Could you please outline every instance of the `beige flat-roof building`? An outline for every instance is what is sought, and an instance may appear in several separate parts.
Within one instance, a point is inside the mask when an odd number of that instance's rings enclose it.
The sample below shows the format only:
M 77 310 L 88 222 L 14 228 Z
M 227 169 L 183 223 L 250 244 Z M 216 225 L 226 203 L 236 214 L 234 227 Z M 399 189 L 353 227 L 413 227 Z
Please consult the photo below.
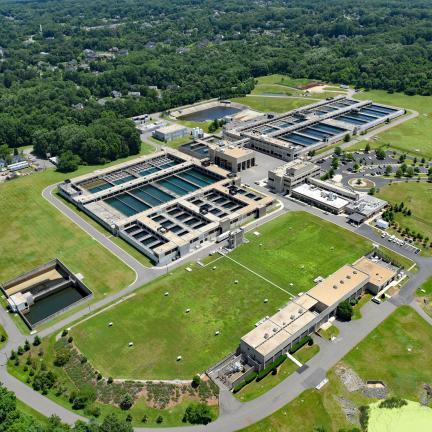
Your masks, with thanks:
M 188 130 L 186 127 L 176 124 L 173 124 L 159 128 L 154 131 L 154 137 L 162 141 L 167 142 L 188 135 Z
M 222 168 L 235 173 L 240 172 L 255 166 L 255 152 L 251 149 L 243 147 L 231 146 L 225 146 L 223 147 L 215 145 L 209 145 L 209 156 L 211 161 Z
M 259 371 L 279 356 L 285 353 L 302 338 L 315 332 L 336 313 L 337 306 L 343 301 L 358 298 L 366 290 L 376 293 L 396 278 L 397 270 L 389 264 L 365 257 L 363 257 L 351 265 L 345 265 L 323 280 L 310 290 L 290 302 L 273 315 L 259 322 L 254 329 L 241 338 L 240 350 L 243 354 L 245 361 Z
M 289 194 L 294 187 L 306 182 L 308 178 L 320 176 L 320 167 L 312 162 L 297 159 L 278 167 L 268 172 L 268 184 L 274 192 L 284 194 Z
M 358 269 L 369 275 L 369 279 L 368 284 L 366 288 L 374 294 L 376 294 L 391 283 L 393 281 L 394 281 L 398 273 L 396 269 L 392 266 L 388 265 L 384 265 L 376 260 L 371 259 L 366 257 L 362 257 L 352 265 Z

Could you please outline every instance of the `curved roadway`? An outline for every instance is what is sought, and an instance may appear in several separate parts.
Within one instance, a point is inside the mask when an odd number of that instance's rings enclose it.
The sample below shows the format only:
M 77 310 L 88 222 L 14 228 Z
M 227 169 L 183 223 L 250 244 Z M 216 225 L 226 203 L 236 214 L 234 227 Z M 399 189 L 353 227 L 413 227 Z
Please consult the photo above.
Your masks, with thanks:
M 295 372 L 278 385 L 257 399 L 244 403 L 240 402 L 228 391 L 222 390 L 220 394 L 220 415 L 218 419 L 206 426 L 182 426 L 181 431 L 231 432 L 255 423 L 271 414 L 291 401 L 307 388 L 315 387 L 325 376 L 326 372 L 401 304 L 412 304 L 428 322 L 432 321 L 415 303 L 415 289 L 432 275 L 432 259 L 403 252 L 393 243 L 389 244 L 376 235 L 366 224 L 357 229 L 346 225 L 345 220 L 337 216 L 325 215 L 320 211 L 309 206 L 304 206 L 282 198 L 285 208 L 281 211 L 298 210 L 307 211 L 366 237 L 372 241 L 381 244 L 407 256 L 416 262 L 420 268 L 414 273 L 410 274 L 409 282 L 402 288 L 400 294 L 379 306 L 369 301 L 362 309 L 363 318 L 357 321 L 338 324 L 340 328 L 340 335 L 335 342 L 318 341 L 321 347 L 320 352 L 308 362 L 307 367 L 302 373 Z M 61 212 L 135 271 L 137 277 L 133 283 L 119 292 L 94 303 L 89 307 L 76 313 L 38 333 L 42 337 L 57 332 L 86 315 L 121 298 L 176 266 L 183 264 L 184 260 L 165 267 L 157 267 L 147 268 L 88 223 L 52 194 L 57 185 L 51 185 L 43 191 L 43 196 Z M 8 342 L 0 352 L 0 379 L 6 387 L 15 392 L 18 398 L 46 416 L 56 414 L 65 422 L 71 424 L 82 417 L 60 406 L 13 377 L 8 373 L 6 365 L 8 353 L 24 343 L 26 337 L 21 334 L 13 322 L 11 317 L 4 309 L 0 307 L 0 322 L 8 334 Z M 254 229 L 259 224 L 278 216 L 280 211 L 272 213 L 262 221 L 252 224 L 248 230 Z M 206 255 L 216 247 L 212 245 L 194 255 L 193 260 Z M 139 428 L 134 428 L 138 432 L 154 431 L 154 428 Z M 161 431 L 172 432 L 174 428 L 157 428 Z

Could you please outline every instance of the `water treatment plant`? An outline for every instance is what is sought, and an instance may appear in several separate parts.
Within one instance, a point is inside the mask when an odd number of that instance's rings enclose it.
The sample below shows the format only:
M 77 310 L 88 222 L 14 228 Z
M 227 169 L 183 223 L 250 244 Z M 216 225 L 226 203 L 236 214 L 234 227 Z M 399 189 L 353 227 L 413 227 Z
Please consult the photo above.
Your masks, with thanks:
M 229 233 L 232 229 L 240 227 L 249 220 L 263 216 L 274 200 L 267 196 L 250 190 L 241 185 L 240 178 L 214 165 L 202 164 L 199 160 L 173 150 L 167 150 L 142 158 L 67 181 L 58 186 L 60 193 L 116 235 L 120 236 L 158 264 L 167 264 L 201 247 L 204 242 L 217 240 L 220 235 Z
M 325 100 L 279 115 L 269 114 L 264 119 L 248 122 L 234 122 L 225 128 L 224 135 L 231 139 L 238 140 L 245 137 L 249 140 L 246 145 L 253 149 L 286 161 L 293 160 L 306 154 L 342 140 L 347 135 L 359 135 L 381 124 L 389 121 L 404 114 L 405 109 L 377 104 L 369 100 L 359 101 L 343 96 L 339 96 Z

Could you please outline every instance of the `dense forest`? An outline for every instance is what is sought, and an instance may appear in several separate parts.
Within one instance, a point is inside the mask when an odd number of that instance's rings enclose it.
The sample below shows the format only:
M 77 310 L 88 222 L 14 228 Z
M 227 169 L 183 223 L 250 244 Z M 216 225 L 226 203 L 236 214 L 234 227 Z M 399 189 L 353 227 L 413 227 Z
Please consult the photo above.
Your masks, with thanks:
M 66 0 L 26 1 L 0 1 L 0 143 L 14 147 L 33 144 L 38 155 L 58 155 L 66 152 L 85 163 L 100 163 L 139 152 L 139 138 L 127 116 L 158 111 L 212 97 L 227 97 L 246 94 L 254 87 L 254 77 L 274 73 L 349 84 L 359 87 L 426 95 L 432 95 L 432 2 L 428 0 L 332 0 L 276 0 L 260 1 L 238 0 L 129 0 L 122 2 L 111 0 Z

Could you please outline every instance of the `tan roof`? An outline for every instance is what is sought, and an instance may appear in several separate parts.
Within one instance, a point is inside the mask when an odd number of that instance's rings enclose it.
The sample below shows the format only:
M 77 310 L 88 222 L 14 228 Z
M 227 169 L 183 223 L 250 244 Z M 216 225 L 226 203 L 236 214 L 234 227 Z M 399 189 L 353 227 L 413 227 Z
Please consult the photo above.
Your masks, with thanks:
M 306 294 L 304 294 L 288 304 L 283 308 L 258 326 L 242 337 L 242 340 L 264 356 L 269 353 L 278 348 L 297 332 L 307 326 L 317 315 L 307 310 L 312 307 L 318 302 Z
M 350 265 L 345 265 L 334 273 L 332 274 L 313 288 L 308 291 L 308 295 L 329 307 L 339 302 L 342 298 L 363 285 L 367 283 L 369 279 L 369 275 L 360 270 Z
M 6 290 L 6 292 L 9 296 L 13 294 L 24 290 L 35 285 L 58 279 L 62 279 L 64 277 L 55 269 L 50 269 L 42 273 L 15 285 L 9 286 Z
M 170 125 L 159 128 L 156 130 L 157 132 L 165 134 L 174 132 L 179 131 L 187 130 L 188 129 L 184 126 L 176 124 L 170 124 Z
M 249 155 L 253 155 L 254 151 L 250 149 L 241 147 L 223 147 L 223 148 L 216 149 L 218 153 L 237 158 Z
M 392 269 L 378 263 L 366 257 L 362 257 L 352 265 L 370 276 L 369 282 L 376 286 L 380 287 L 386 283 L 390 280 L 396 275 L 396 271 Z

